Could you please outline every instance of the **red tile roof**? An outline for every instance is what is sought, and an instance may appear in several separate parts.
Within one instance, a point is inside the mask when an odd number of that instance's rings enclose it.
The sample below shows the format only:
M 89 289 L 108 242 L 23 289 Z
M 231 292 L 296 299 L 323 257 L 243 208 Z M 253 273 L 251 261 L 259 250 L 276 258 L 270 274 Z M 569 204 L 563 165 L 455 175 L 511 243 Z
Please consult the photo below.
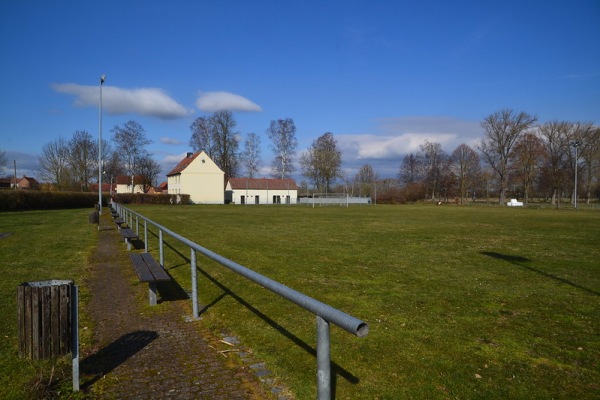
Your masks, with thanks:
M 167 176 L 170 176 L 175 175 L 180 173 L 188 167 L 191 163 L 200 153 L 201 152 L 197 152 L 195 153 L 187 153 L 187 155 L 183 160 L 179 162 L 176 167 L 167 174 Z
M 272 190 L 298 190 L 297 185 L 293 179 L 287 179 L 247 178 L 230 178 L 229 181 L 232 189 Z
M 116 184 L 123 185 L 130 185 L 131 183 L 131 176 L 117 176 L 115 179 Z M 135 176 L 134 179 L 135 185 L 140 185 L 144 183 L 143 177 L 141 176 Z

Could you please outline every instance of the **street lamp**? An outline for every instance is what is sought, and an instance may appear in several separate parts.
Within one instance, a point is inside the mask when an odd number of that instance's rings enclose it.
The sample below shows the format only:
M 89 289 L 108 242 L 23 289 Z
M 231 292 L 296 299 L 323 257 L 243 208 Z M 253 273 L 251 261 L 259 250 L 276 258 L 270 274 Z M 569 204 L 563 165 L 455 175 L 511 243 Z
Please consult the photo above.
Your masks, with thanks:
M 575 148 L 575 166 L 574 164 L 575 170 L 575 176 L 574 197 L 574 207 L 576 210 L 577 206 L 577 190 L 578 178 L 577 180 L 578 174 L 578 148 L 580 144 L 580 142 L 576 140 L 576 141 L 571 142 L 571 146 Z
M 99 198 L 99 202 L 98 200 L 99 208 L 99 215 L 103 214 L 102 213 L 102 86 L 106 78 L 106 74 L 102 74 L 100 78 L 99 113 L 99 130 L 98 153 L 98 166 Z

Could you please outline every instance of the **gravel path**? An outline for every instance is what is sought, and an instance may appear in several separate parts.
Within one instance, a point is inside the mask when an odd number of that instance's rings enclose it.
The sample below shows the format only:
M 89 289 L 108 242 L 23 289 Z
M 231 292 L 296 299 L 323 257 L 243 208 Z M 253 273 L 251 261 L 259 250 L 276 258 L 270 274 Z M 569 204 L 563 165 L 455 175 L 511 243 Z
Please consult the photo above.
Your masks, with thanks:
M 86 313 L 92 318 L 95 349 L 94 354 L 82 355 L 80 367 L 82 388 L 89 397 L 103 399 L 266 399 L 279 397 L 262 384 L 253 369 L 225 357 L 217 351 L 220 343 L 201 326 L 201 321 L 186 322 L 189 312 L 186 308 L 186 300 L 165 301 L 152 308 L 148 307 L 147 284 L 139 283 L 130 263 L 126 248 L 109 216 L 103 215 L 98 246 L 92 257 L 91 278 L 86 283 L 90 296 Z

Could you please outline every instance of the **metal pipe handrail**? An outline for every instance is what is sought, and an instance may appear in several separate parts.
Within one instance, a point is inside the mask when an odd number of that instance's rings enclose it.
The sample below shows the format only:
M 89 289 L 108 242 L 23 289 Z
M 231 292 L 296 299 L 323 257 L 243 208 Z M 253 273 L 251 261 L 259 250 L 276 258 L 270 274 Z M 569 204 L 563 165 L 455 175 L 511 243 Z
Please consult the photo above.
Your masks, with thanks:
M 330 380 L 331 371 L 330 366 L 329 323 L 332 323 L 352 334 L 362 338 L 369 333 L 369 327 L 367 323 L 329 305 L 315 299 L 254 271 L 201 246 L 140 214 L 117 203 L 113 202 L 120 216 L 132 223 L 135 215 L 136 230 L 140 219 L 144 221 L 145 243 L 145 251 L 147 251 L 147 224 L 153 225 L 158 229 L 160 264 L 164 267 L 163 252 L 163 232 L 185 245 L 191 249 L 192 284 L 193 285 L 192 296 L 194 318 L 198 318 L 197 293 L 195 278 L 196 260 L 195 251 L 199 253 L 295 304 L 309 311 L 317 316 L 317 357 L 318 369 L 317 378 L 319 399 L 329 399 L 331 395 Z

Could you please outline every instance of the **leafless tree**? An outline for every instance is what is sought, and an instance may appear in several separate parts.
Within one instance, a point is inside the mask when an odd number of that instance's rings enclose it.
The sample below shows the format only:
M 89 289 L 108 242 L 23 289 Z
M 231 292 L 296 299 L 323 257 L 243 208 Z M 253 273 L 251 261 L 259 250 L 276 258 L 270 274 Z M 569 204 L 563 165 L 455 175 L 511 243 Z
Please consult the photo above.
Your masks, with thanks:
M 226 180 L 237 175 L 237 171 L 239 164 L 238 156 L 239 140 L 239 135 L 235 128 L 237 124 L 231 111 L 217 111 L 209 118 L 213 147 L 213 161 L 224 171 Z
M 214 154 L 214 147 L 213 132 L 211 128 L 211 123 L 209 119 L 204 117 L 198 117 L 192 124 L 190 128 L 192 131 L 192 136 L 189 145 L 193 148 L 195 152 L 201 151 L 205 151 L 210 158 L 213 159 Z
M 8 164 L 8 159 L 5 151 L 4 150 L 0 150 L 0 173 L 1 175 Z
M 156 161 L 152 159 L 150 155 L 147 155 L 138 161 L 138 174 L 142 179 L 143 190 L 145 194 L 151 187 L 154 186 L 161 171 L 161 167 Z
M 145 146 L 153 142 L 146 138 L 145 131 L 143 127 L 137 122 L 130 120 L 121 127 L 116 126 L 112 129 L 113 135 L 113 139 L 117 147 L 117 150 L 121 156 L 124 168 L 127 174 L 132 177 L 138 174 L 138 162 L 149 155 Z M 134 190 L 134 185 L 132 185 L 132 194 Z
M 399 175 L 399 179 L 400 183 L 404 186 L 417 183 L 423 180 L 424 176 L 424 161 L 422 153 L 410 153 L 404 157 L 402 163 L 400 167 Z
M 98 145 L 87 131 L 82 131 L 76 130 L 68 143 L 69 159 L 69 164 L 72 175 L 77 182 L 80 191 L 88 191 L 88 185 L 91 179 L 94 175 L 94 169 L 97 173 L 98 167 Z
M 271 147 L 275 155 L 272 165 L 272 176 L 283 179 L 289 178 L 294 170 L 293 161 L 296 151 L 298 145 L 296 137 L 296 128 L 291 117 L 286 119 L 272 120 L 266 132 L 272 142 Z
M 424 144 L 420 146 L 424 162 L 425 174 L 425 182 L 428 186 L 431 199 L 434 199 L 437 193 L 439 196 L 440 183 L 444 177 L 445 172 L 443 168 L 447 160 L 447 155 L 442 149 L 440 143 L 430 142 L 426 140 Z
M 586 203 L 589 204 L 591 197 L 594 180 L 599 178 L 600 168 L 600 128 L 594 127 L 592 123 L 587 122 L 573 124 L 573 128 L 572 132 L 573 140 L 578 142 L 578 157 L 581 161 L 580 172 L 580 181 L 584 188 L 586 199 Z M 579 165 L 579 160 L 576 161 Z
M 246 138 L 244 144 L 244 150 L 242 154 L 242 159 L 247 172 L 249 178 L 254 178 L 257 174 L 261 163 L 260 156 L 260 138 L 257 134 L 253 133 L 249 133 Z
M 463 143 L 458 146 L 452 153 L 449 160 L 449 167 L 456 179 L 461 204 L 465 204 L 468 189 L 473 187 L 481 172 L 480 160 L 477 152 L 467 145 Z
M 520 137 L 516 143 L 511 158 L 511 174 L 515 180 L 522 184 L 524 192 L 524 199 L 525 203 L 529 203 L 529 197 L 532 186 L 535 180 L 539 175 L 541 169 L 545 158 L 545 148 L 543 143 L 539 136 L 532 132 L 527 132 Z
M 58 191 L 70 189 L 69 149 L 67 140 L 59 138 L 43 146 L 41 155 L 39 158 L 39 168 L 42 179 L 55 185 Z
M 373 186 L 378 179 L 378 175 L 370 164 L 366 164 L 361 166 L 354 180 L 358 186 L 359 190 L 359 196 L 372 196 Z
M 531 129 L 537 120 L 537 118 L 524 112 L 518 112 L 508 109 L 503 109 L 484 118 L 481 124 L 485 131 L 485 136 L 478 147 L 485 161 L 497 175 L 499 183 L 499 201 L 502 205 L 505 201 L 506 192 L 509 182 L 509 168 L 515 144 L 522 134 Z
M 341 161 L 342 163 L 341 152 L 337 146 L 337 142 L 334 138 L 333 133 L 327 132 L 315 140 L 308 150 L 302 154 L 300 162 L 304 175 L 313 181 L 316 187 L 320 190 L 330 191 L 331 186 L 335 179 L 341 177 Z
M 561 201 L 560 201 L 565 182 L 568 178 L 569 164 L 570 140 L 571 123 L 563 121 L 553 121 L 541 125 L 539 128 L 540 135 L 544 142 L 546 159 L 544 167 L 552 182 L 552 204 L 556 204 L 559 209 Z

